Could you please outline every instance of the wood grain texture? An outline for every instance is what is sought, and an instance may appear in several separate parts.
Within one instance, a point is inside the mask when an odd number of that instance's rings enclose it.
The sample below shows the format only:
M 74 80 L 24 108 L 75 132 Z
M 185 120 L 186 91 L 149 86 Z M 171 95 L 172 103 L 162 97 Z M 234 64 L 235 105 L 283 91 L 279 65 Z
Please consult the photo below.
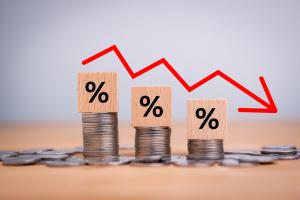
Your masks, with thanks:
M 118 112 L 117 79 L 117 73 L 111 72 L 95 72 L 97 73 L 91 72 L 93 73 L 78 73 L 78 112 Z M 91 81 L 96 83 L 96 87 L 98 87 L 101 82 L 105 82 L 100 92 L 104 92 L 108 93 L 108 101 L 104 103 L 102 103 L 98 100 L 97 96 L 92 103 L 88 103 L 94 93 L 92 92 L 87 92 L 85 87 L 88 82 L 90 82 Z
M 179 200 L 183 199 L 194 200 L 231 200 L 235 199 L 246 200 L 300 200 L 300 194 L 300 160 L 293 161 L 281 161 L 271 165 L 262 165 L 254 167 L 232 168 L 218 166 L 195 168 L 186 168 L 170 166 L 162 167 L 139 167 L 125 166 L 103 167 L 89 166 L 69 168 L 51 168 L 40 165 L 19 167 L 9 167 L 0 165 L 0 200 L 47 200 L 51 199 L 62 200 L 68 199 L 73 200 L 97 200 L 101 199 L 110 200 L 166 199 Z M 20 124 L 0 125 L 0 149 L 19 150 L 30 148 L 50 147 L 55 148 L 62 148 L 78 146 L 82 146 L 82 136 L 80 123 L 74 124 Z M 300 146 L 300 121 L 263 121 L 258 122 L 231 122 L 228 127 L 228 133 L 225 144 L 225 150 L 244 149 L 258 149 L 263 145 L 271 144 L 275 145 L 290 144 Z M 187 155 L 186 132 L 186 124 L 181 122 L 175 122 L 172 128 L 171 146 L 173 154 Z M 128 124 L 120 123 L 120 144 L 134 144 L 134 129 Z M 130 151 L 120 151 L 120 155 L 134 155 L 134 150 Z
M 132 125 L 133 127 L 142 126 L 151 127 L 164 126 L 171 126 L 171 107 L 172 91 L 171 87 L 133 87 L 132 90 Z M 145 117 L 143 116 L 146 111 L 149 107 L 149 106 L 144 107 L 140 104 L 140 100 L 142 96 L 149 96 L 151 103 L 157 95 L 159 98 L 155 104 L 154 106 L 158 106 L 162 107 L 163 111 L 163 115 L 159 117 L 155 117 L 152 112 L 153 110 Z
M 224 139 L 227 126 L 227 99 L 197 99 L 195 100 L 187 100 L 187 116 L 188 130 L 187 128 L 188 139 Z M 205 108 L 206 116 L 201 119 L 196 116 L 197 108 Z M 209 120 L 217 119 L 219 123 L 218 127 L 215 129 L 209 128 Z M 199 128 L 209 114 L 212 108 L 216 108 L 215 109 L 211 116 L 206 123 L 202 129 Z M 201 112 L 198 114 L 201 116 L 205 113 Z M 212 125 L 216 125 L 213 122 Z

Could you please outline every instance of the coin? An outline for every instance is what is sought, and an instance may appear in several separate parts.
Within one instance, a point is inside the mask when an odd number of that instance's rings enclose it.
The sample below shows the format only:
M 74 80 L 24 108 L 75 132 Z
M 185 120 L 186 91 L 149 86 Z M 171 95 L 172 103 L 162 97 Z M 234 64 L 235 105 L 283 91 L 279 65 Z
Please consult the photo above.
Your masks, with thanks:
M 284 155 L 297 154 L 297 150 L 291 149 L 262 149 L 261 152 L 263 154 L 277 154 Z
M 231 158 L 227 158 L 223 159 L 219 164 L 222 166 L 231 167 L 238 167 L 240 163 L 239 160 Z
M 64 155 L 68 154 L 64 151 L 58 150 L 50 150 L 46 151 L 40 151 L 36 153 L 39 155 Z
M 163 158 L 165 163 L 167 163 L 167 159 L 170 159 L 171 154 L 170 139 L 171 133 L 171 129 L 168 127 L 135 127 L 136 131 L 135 138 L 135 152 L 136 162 L 143 162 L 147 163 L 158 162 L 163 162 Z
M 173 162 L 174 165 L 180 167 L 208 167 L 212 166 L 217 162 L 210 160 L 201 161 L 187 160 L 180 160 L 182 161 L 177 161 Z
M 299 159 L 300 156 L 298 155 L 272 155 L 273 158 L 279 160 L 294 160 Z
M 30 165 L 35 163 L 39 161 L 41 159 L 37 157 L 21 157 L 17 156 L 15 157 L 10 157 L 2 159 L 2 161 L 3 165 L 14 166 L 26 165 Z
M 71 167 L 82 166 L 86 164 L 84 163 L 78 162 L 68 161 L 60 160 L 56 160 L 54 161 L 49 161 L 45 164 L 49 167 Z
M 292 145 L 266 145 L 268 146 L 263 146 L 262 149 L 274 149 L 289 150 L 295 150 L 297 149 L 296 146 Z
M 87 161 L 85 159 L 78 157 L 72 156 L 67 158 L 66 157 L 65 161 L 72 162 L 76 162 L 85 164 Z
M 0 160 L 4 159 L 5 158 L 16 156 L 19 154 L 15 151 L 1 150 L 0 153 Z
M 29 149 L 23 150 L 18 153 L 23 154 L 37 154 L 38 152 L 49 151 L 54 150 L 50 148 L 32 148 L 34 149 Z
M 187 157 L 190 160 L 219 160 L 224 158 L 223 141 L 224 140 L 218 139 L 203 140 L 201 139 L 189 139 L 188 142 L 188 153 L 189 153 Z
M 260 151 L 256 150 L 244 149 L 239 149 L 241 150 L 237 150 L 225 151 L 225 154 L 240 154 L 255 155 L 261 155 Z
M 118 134 L 118 120 L 117 113 L 112 112 L 110 113 L 82 113 L 82 117 L 83 139 L 83 155 L 87 158 L 96 158 L 113 157 L 113 159 L 117 159 L 119 157 Z
M 45 154 L 43 155 L 39 155 L 39 157 L 43 160 L 61 160 L 65 159 L 69 157 L 69 155 L 65 154 L 55 154 L 53 155 L 49 154 Z

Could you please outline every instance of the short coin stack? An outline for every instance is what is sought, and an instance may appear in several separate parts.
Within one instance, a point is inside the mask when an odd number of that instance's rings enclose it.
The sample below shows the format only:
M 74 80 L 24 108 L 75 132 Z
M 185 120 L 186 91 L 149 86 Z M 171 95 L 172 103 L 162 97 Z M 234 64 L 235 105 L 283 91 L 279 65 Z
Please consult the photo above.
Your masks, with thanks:
M 118 133 L 118 117 L 116 112 L 110 112 L 106 113 L 82 113 L 83 140 L 83 155 L 87 158 L 93 158 L 102 160 L 117 160 L 119 156 Z
M 208 140 L 200 139 L 189 139 L 188 142 L 188 153 L 189 153 L 187 157 L 190 160 L 219 160 L 224 158 L 223 141 L 222 139 L 212 139 Z
M 136 161 L 147 162 L 157 162 L 163 160 L 161 159 L 166 159 L 170 158 L 171 154 L 170 139 L 171 133 L 171 129 L 168 127 L 135 127 L 136 131 L 135 140 L 135 151 Z
M 284 160 L 295 159 L 299 157 L 298 152 L 296 146 L 290 145 L 281 145 L 283 146 L 275 145 L 270 145 L 266 146 L 263 146 L 261 150 L 262 155 L 263 154 L 272 156 L 274 158 Z

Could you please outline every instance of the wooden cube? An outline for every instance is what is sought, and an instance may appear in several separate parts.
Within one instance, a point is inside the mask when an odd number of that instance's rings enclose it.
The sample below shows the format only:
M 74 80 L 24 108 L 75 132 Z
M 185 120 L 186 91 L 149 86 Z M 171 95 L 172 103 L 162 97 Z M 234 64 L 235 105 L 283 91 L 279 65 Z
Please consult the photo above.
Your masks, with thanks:
M 78 73 L 78 112 L 118 112 L 117 86 L 117 73 L 111 72 L 98 72 L 94 73 Z
M 188 100 L 187 105 L 187 131 L 188 139 L 224 139 L 225 133 L 227 126 L 227 99 L 200 99 L 198 100 Z M 211 117 L 209 114 L 211 111 Z
M 132 126 L 134 127 L 143 126 L 147 127 L 170 126 L 171 124 L 171 102 L 172 94 L 171 87 L 132 87 Z

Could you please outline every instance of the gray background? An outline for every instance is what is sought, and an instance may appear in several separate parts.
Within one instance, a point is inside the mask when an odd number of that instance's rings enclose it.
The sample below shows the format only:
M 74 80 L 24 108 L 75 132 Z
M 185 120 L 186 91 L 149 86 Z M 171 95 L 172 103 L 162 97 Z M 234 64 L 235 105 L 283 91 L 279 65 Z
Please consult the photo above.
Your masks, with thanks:
M 77 112 L 76 76 L 79 71 L 119 71 L 120 116 L 122 120 L 130 120 L 130 87 L 136 85 L 171 85 L 173 89 L 173 115 L 175 120 L 186 119 L 186 98 L 226 97 L 229 101 L 229 115 L 231 119 L 296 119 L 300 117 L 299 95 L 300 49 L 300 1 L 232 1 L 74 1 L 1 1 L 0 0 L 0 92 L 1 96 L 0 111 L 0 122 L 17 121 L 79 120 L 80 116 Z M 256 102 L 220 78 L 215 79 L 192 93 L 188 93 L 165 68 L 158 68 L 142 77 L 132 80 L 124 69 L 115 55 L 110 54 L 84 67 L 80 64 L 82 60 L 115 43 L 135 71 L 161 58 L 165 57 L 184 78 L 187 82 L 191 84 L 216 70 L 220 69 L 262 98 L 266 99 L 258 78 L 260 74 L 264 76 L 279 110 L 279 114 L 254 114 L 237 112 L 237 107 L 261 107 Z

